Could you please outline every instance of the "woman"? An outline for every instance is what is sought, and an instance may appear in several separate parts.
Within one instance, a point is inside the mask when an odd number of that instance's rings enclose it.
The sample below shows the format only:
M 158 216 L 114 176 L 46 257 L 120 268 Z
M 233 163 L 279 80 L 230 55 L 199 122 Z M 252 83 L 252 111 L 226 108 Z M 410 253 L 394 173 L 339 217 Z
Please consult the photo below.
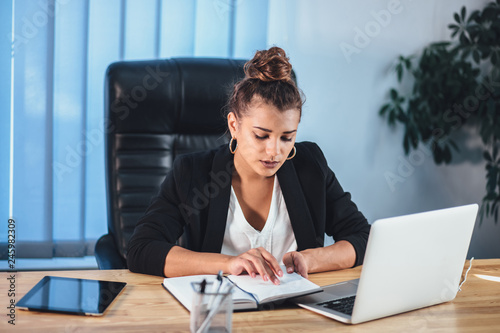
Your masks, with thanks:
M 294 143 L 301 116 L 302 102 L 301 94 L 291 77 L 292 67 L 282 48 L 273 47 L 268 50 L 257 52 L 252 60 L 245 64 L 245 78 L 235 85 L 228 104 L 227 122 L 231 137 L 230 144 L 211 151 L 180 156 L 162 184 L 160 192 L 137 225 L 129 244 L 127 258 L 130 271 L 170 277 L 199 274 L 215 274 L 220 270 L 230 274 L 247 273 L 254 277 L 258 274 L 265 280 L 278 284 L 283 274 L 279 264 L 284 263 L 287 273 L 296 272 L 307 278 L 308 273 L 353 267 L 362 263 L 370 226 L 350 198 L 350 194 L 343 191 L 318 146 L 310 142 Z M 186 248 L 175 245 L 185 229 L 189 240 Z M 323 246 L 325 233 L 334 237 L 335 243 L 327 247 Z

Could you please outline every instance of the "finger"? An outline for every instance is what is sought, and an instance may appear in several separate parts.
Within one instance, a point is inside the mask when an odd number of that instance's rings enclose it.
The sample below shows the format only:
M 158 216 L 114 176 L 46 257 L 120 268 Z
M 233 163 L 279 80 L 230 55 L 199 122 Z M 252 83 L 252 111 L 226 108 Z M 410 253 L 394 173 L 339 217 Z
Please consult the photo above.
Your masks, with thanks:
M 261 256 L 255 256 L 253 257 L 254 261 L 253 262 L 263 279 L 264 281 L 268 281 L 269 280 L 272 282 L 276 284 L 276 279 L 279 282 L 270 266 L 269 266 L 267 261 Z
M 305 278 L 308 278 L 308 268 L 306 264 L 304 256 L 300 253 L 298 252 L 294 252 L 293 255 L 293 260 L 295 268 L 295 271 Z
M 252 277 L 255 277 L 258 272 L 257 271 L 251 261 L 250 261 L 242 256 L 237 256 L 239 257 L 235 257 L 231 260 L 230 269 L 230 274 L 239 275 L 245 272 Z
M 302 263 L 297 264 L 296 267 L 296 271 L 303 277 L 307 279 L 308 278 L 308 274 L 307 269 L 304 264 L 304 263 L 300 262 Z
M 283 276 L 283 272 L 278 262 L 274 256 L 266 250 L 263 248 L 258 248 L 257 250 L 259 251 L 262 257 L 265 261 L 265 267 L 269 275 L 270 279 L 275 285 L 279 285 L 280 281 L 278 277 L 277 276 L 281 277 Z
M 249 255 L 248 259 L 252 261 L 252 262 L 264 281 L 268 281 L 269 279 L 272 283 L 276 284 L 279 284 L 279 280 L 275 275 L 273 271 L 266 260 L 264 258 L 260 251 L 259 252 L 256 248 L 255 250 L 247 254 Z
M 292 252 L 287 252 L 283 257 L 283 262 L 286 268 L 287 273 L 291 274 L 292 273 L 295 271 L 295 265 L 294 265 Z
M 283 276 L 283 272 L 276 258 L 264 248 L 260 247 L 260 248 L 256 249 L 261 253 L 262 257 L 266 260 L 268 264 L 271 268 L 275 274 L 281 277 Z
M 267 265 L 265 261 L 259 253 L 254 251 L 250 252 L 250 251 L 240 255 L 241 260 L 245 261 L 245 269 L 251 277 L 256 277 L 256 273 L 260 275 L 264 281 L 269 281 L 269 272 L 273 273 L 268 267 L 266 268 Z
M 242 262 L 243 269 L 253 278 L 255 278 L 257 273 L 259 273 L 252 261 L 249 260 L 245 258 L 241 258 Z

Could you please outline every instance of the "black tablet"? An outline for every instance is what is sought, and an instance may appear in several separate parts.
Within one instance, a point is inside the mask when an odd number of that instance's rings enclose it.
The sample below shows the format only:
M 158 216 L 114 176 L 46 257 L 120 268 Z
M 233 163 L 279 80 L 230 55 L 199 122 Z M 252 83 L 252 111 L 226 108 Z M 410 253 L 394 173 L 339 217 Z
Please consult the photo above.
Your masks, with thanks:
M 122 282 L 117 282 L 61 277 L 45 276 L 23 297 L 17 302 L 16 307 L 21 309 L 37 311 L 54 312 L 84 315 L 101 316 L 109 306 L 125 287 L 126 283 Z

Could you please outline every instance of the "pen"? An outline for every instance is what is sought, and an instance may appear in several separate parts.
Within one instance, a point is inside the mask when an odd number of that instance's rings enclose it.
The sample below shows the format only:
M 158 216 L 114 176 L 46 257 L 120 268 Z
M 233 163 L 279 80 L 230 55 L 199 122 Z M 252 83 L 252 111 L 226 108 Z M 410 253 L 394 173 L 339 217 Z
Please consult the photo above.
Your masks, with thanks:
M 208 309 L 210 310 L 213 305 L 214 300 L 219 292 L 223 281 L 223 273 L 221 269 L 218 273 L 217 278 L 217 279 L 219 282 L 219 283 L 215 290 L 212 290 L 210 299 L 208 305 Z M 215 288 L 215 283 L 214 286 Z
M 217 279 L 219 282 L 219 284 L 215 293 L 218 294 L 222 285 L 223 279 L 223 271 L 221 270 L 218 272 Z
M 200 293 L 203 293 L 201 294 L 205 293 L 205 290 L 207 282 L 206 279 L 203 279 L 200 285 Z

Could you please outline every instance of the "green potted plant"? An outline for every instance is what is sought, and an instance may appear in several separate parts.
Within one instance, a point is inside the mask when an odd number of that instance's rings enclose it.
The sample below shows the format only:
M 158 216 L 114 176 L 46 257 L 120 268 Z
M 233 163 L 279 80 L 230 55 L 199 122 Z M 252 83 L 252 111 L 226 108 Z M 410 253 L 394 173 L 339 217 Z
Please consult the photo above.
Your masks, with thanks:
M 453 16 L 454 22 L 448 26 L 451 31 L 451 40 L 431 44 L 423 49 L 421 53 L 408 57 L 400 56 L 395 67 L 399 87 L 390 89 L 388 102 L 380 108 L 379 113 L 391 127 L 400 124 L 404 127 L 403 146 L 407 155 L 420 144 L 428 144 L 436 164 L 447 164 L 451 162 L 454 154 L 460 153 L 460 146 L 451 138 L 453 134 L 467 126 L 475 128 L 484 145 L 483 156 L 486 162 L 486 193 L 482 200 L 480 215 L 481 220 L 486 216 L 493 216 L 497 224 L 500 201 L 500 156 L 499 152 L 500 136 L 500 0 L 488 4 L 481 10 L 474 11 L 468 15 L 465 6 Z M 404 83 L 410 83 L 412 90 L 405 93 Z

